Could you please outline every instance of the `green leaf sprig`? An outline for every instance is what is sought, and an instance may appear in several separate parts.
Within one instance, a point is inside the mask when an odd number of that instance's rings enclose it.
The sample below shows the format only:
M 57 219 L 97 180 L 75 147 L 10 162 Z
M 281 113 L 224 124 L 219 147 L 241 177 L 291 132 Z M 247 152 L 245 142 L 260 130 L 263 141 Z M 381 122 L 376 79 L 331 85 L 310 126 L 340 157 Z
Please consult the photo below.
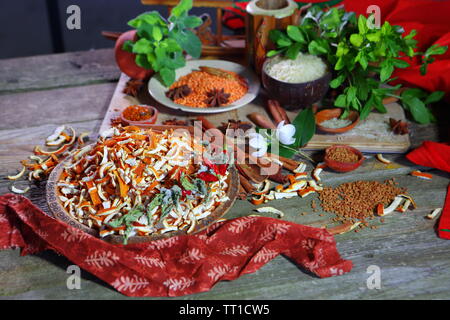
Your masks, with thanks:
M 300 25 L 290 25 L 284 30 L 270 30 L 269 37 L 277 48 L 268 52 L 268 57 L 280 54 L 294 60 L 300 52 L 321 56 L 333 69 L 334 76 L 329 86 L 339 93 L 334 102 L 335 106 L 343 108 L 343 119 L 347 116 L 350 110 L 358 110 L 361 119 L 365 119 L 374 108 L 380 112 L 386 112 L 383 102 L 383 98 L 394 95 L 399 86 L 389 87 L 385 85 L 393 80 L 392 75 L 396 68 L 407 68 L 409 64 L 407 60 L 415 56 L 422 56 L 422 65 L 420 69 L 422 74 L 426 73 L 427 65 L 435 60 L 434 56 L 446 53 L 447 47 L 437 45 L 433 45 L 424 52 L 416 52 L 417 42 L 414 38 L 417 31 L 413 30 L 408 34 L 403 36 L 404 32 L 403 27 L 391 25 L 387 21 L 379 28 L 370 28 L 364 15 L 356 16 L 355 12 L 347 12 L 342 8 L 331 8 L 327 11 L 322 11 L 318 6 L 313 6 L 307 12 Z M 410 91 L 399 96 L 403 106 L 406 110 L 410 111 L 415 121 L 422 123 L 430 123 L 434 118 L 429 109 L 426 105 L 444 94 L 437 92 L 432 99 L 427 99 L 428 95 L 415 93 L 411 98 Z
M 178 5 L 173 8 L 167 21 L 156 11 L 146 12 L 129 21 L 128 24 L 137 30 L 138 41 L 134 42 L 130 40 L 125 42 L 123 46 L 123 50 L 137 54 L 135 61 L 137 65 L 146 69 L 151 69 L 158 73 L 164 85 L 169 86 L 175 81 L 175 70 L 185 66 L 185 61 L 184 52 L 196 59 L 201 56 L 201 41 L 192 30 L 202 24 L 202 19 L 196 16 L 192 16 L 188 15 L 188 11 L 192 8 L 192 0 L 181 0 Z

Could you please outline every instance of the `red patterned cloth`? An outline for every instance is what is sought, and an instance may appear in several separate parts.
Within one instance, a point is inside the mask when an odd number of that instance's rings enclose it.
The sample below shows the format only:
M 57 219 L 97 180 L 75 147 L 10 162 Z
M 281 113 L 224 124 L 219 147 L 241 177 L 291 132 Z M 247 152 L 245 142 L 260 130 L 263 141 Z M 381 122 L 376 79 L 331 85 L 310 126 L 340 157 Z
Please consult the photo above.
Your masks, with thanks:
M 425 141 L 420 147 L 412 151 L 407 155 L 407 159 L 419 165 L 433 168 L 448 172 L 450 172 L 450 145 L 446 144 L 429 141 Z M 446 198 L 443 210 L 440 217 L 438 231 L 439 238 L 450 239 L 450 184 L 449 184 Z
M 22 255 L 35 253 L 48 249 L 63 255 L 75 264 L 106 282 L 123 294 L 129 296 L 178 296 L 208 291 L 220 280 L 233 280 L 244 274 L 252 273 L 280 254 L 284 255 L 306 270 L 320 277 L 327 277 L 344 274 L 352 269 L 352 262 L 341 258 L 336 248 L 334 237 L 324 229 L 310 227 L 266 217 L 244 217 L 217 223 L 200 233 L 194 235 L 173 237 L 141 244 L 113 245 L 85 233 L 47 215 L 24 197 L 11 194 L 0 196 L 0 249 L 20 247 Z

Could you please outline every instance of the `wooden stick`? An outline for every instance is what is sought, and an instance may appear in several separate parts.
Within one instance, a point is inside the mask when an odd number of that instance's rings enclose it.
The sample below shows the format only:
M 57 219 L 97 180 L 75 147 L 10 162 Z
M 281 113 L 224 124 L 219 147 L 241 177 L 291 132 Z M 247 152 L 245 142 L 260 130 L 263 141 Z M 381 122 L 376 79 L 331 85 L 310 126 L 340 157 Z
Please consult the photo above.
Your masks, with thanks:
M 247 179 L 247 178 L 240 173 L 239 172 L 240 183 L 242 187 L 247 193 L 251 193 L 255 191 L 256 189 Z
M 248 118 L 254 123 L 260 127 L 267 129 L 276 129 L 276 127 L 272 121 L 263 115 L 259 113 L 255 112 L 248 114 Z
M 270 100 L 270 98 L 267 102 L 267 108 L 270 114 L 277 125 L 282 121 L 283 121 L 283 117 L 281 115 L 277 106 L 276 100 Z

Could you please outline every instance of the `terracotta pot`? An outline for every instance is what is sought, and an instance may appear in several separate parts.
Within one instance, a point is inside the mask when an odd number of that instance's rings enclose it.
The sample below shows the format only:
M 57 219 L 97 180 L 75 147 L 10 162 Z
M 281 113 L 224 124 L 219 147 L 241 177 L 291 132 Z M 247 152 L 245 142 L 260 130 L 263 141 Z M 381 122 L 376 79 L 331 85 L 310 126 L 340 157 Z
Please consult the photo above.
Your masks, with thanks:
M 355 148 L 352 147 L 347 145 L 334 145 L 325 149 L 325 156 L 324 161 L 327 166 L 327 168 L 329 168 L 337 172 L 342 172 L 340 173 L 348 172 L 352 171 L 356 169 L 362 164 L 365 159 L 365 158 L 361 152 Z M 337 148 L 342 148 L 346 149 L 350 151 L 358 156 L 358 161 L 351 163 L 346 162 L 342 162 L 330 159 L 327 155 L 329 151 Z
M 121 71 L 131 78 L 136 79 L 142 80 L 150 77 L 154 73 L 153 70 L 145 69 L 139 66 L 135 62 L 136 54 L 125 51 L 122 48 L 125 41 L 129 40 L 136 41 L 136 30 L 130 30 L 120 35 L 115 44 L 115 56 L 116 62 L 119 67 Z
M 322 122 L 328 120 L 335 118 L 339 118 L 342 114 L 344 110 L 341 108 L 334 108 L 330 109 L 325 109 L 320 111 L 315 114 L 316 126 L 320 131 L 328 133 L 343 133 L 348 131 L 352 129 L 356 126 L 359 121 L 359 114 L 355 111 L 350 111 L 349 115 L 346 119 L 350 120 L 352 122 L 349 125 L 341 128 L 328 128 L 321 125 Z

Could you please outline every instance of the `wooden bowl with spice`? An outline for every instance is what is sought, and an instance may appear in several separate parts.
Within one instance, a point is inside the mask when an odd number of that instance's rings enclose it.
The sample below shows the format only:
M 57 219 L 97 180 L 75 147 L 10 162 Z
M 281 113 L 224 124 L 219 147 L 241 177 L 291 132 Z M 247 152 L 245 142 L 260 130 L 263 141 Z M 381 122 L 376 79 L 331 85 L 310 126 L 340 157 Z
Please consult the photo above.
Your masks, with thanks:
M 344 119 L 340 118 L 344 110 L 340 108 L 334 108 L 330 109 L 325 109 L 320 111 L 316 113 L 315 117 L 316 121 L 316 127 L 321 131 L 328 133 L 343 133 L 348 131 L 352 129 L 356 126 L 359 121 L 359 114 L 355 111 L 350 111 L 349 115 Z
M 122 122 L 128 125 L 132 125 L 136 126 L 145 127 L 152 126 L 156 122 L 159 111 L 155 107 L 144 105 L 130 105 L 122 111 L 120 115 Z
M 337 172 L 349 172 L 354 170 L 358 168 L 363 162 L 365 158 L 361 152 L 355 148 L 347 145 L 334 145 L 325 149 L 325 154 L 324 161 L 327 167 Z

